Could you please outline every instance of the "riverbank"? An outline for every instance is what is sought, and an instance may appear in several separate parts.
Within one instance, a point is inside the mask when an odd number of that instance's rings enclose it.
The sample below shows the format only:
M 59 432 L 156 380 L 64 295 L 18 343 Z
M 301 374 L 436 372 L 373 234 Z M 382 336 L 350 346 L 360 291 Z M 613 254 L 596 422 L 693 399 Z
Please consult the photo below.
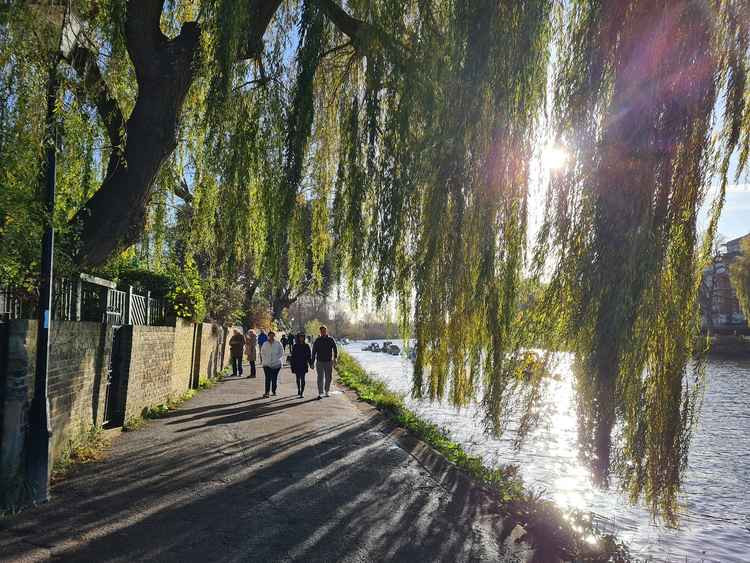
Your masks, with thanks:
M 374 406 L 393 423 L 413 434 L 414 438 L 421 440 L 472 481 L 474 487 L 480 488 L 489 496 L 497 511 L 507 520 L 506 527 L 524 530 L 519 534 L 535 548 L 537 560 L 596 560 L 627 561 L 626 549 L 612 536 L 596 536 L 586 520 L 582 518 L 573 521 L 562 514 L 554 504 L 525 489 L 516 469 L 512 466 L 493 468 L 486 467 L 480 458 L 468 454 L 458 443 L 454 442 L 437 426 L 421 419 L 405 406 L 401 396 L 389 390 L 385 384 L 369 376 L 364 368 L 346 352 L 340 355 L 338 374 L 341 382 L 352 390 L 359 399 Z
M 306 397 L 297 398 L 293 374 L 283 369 L 277 396 L 261 398 L 263 377 L 252 379 L 228 378 L 139 429 L 118 435 L 104 459 L 80 467 L 53 487 L 51 502 L 0 521 L 0 554 L 7 561 L 43 561 L 60 558 L 69 561 L 344 561 L 506 561 L 553 560 L 532 549 L 495 509 L 493 499 L 420 441 L 400 431 L 371 406 L 350 400 L 345 393 L 335 389 L 329 398 L 317 401 L 313 374 L 309 375 Z

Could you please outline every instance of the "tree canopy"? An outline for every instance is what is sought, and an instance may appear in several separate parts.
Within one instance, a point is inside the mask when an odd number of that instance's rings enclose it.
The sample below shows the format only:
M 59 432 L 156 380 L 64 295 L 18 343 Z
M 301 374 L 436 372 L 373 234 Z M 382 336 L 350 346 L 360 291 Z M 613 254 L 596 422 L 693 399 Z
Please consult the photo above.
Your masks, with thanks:
M 64 7 L 22 3 L 3 7 L 0 29 L 0 234 L 3 246 L 0 275 L 18 283 L 32 272 L 42 215 L 35 193 L 42 164 L 45 76 L 59 60 L 62 85 L 57 100 L 61 137 L 58 205 L 53 220 L 63 230 L 71 262 L 96 267 L 137 242 L 174 261 L 203 260 L 218 289 L 242 281 L 239 292 L 254 292 L 263 278 L 277 291 L 304 283 L 320 289 L 329 275 L 356 296 L 367 292 L 379 302 L 394 295 L 400 305 L 402 322 L 420 342 L 414 372 L 414 394 L 449 399 L 459 406 L 481 398 L 489 431 L 501 432 L 512 404 L 524 406 L 524 429 L 533 421 L 543 382 L 541 374 L 523 375 L 525 352 L 531 345 L 576 352 L 581 435 L 594 468 L 604 481 L 614 468 L 634 499 L 644 495 L 654 511 L 672 519 L 701 390 L 700 370 L 692 371 L 699 274 L 709 252 L 734 153 L 744 170 L 750 148 L 747 71 L 750 9 L 744 0 L 513 1 L 405 0 L 77 0 Z M 570 154 L 568 167 L 550 177 L 537 240 L 528 241 L 533 157 L 550 139 Z M 713 181 L 720 185 L 707 234 L 697 232 L 697 214 Z

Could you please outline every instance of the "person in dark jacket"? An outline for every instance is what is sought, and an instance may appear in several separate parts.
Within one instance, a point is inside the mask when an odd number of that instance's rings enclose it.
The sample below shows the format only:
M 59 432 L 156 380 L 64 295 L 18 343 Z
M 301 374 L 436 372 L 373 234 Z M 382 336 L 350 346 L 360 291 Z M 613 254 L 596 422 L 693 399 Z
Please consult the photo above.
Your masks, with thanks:
M 263 359 L 262 356 L 262 349 L 263 345 L 268 339 L 268 337 L 264 329 L 261 329 L 259 334 L 257 338 L 257 343 L 261 362 L 261 364 Z
M 287 344 L 287 337 L 285 333 L 283 336 L 282 334 L 280 341 L 282 345 L 282 349 L 285 350 L 286 350 Z
M 239 330 L 233 329 L 233 334 L 229 342 L 231 363 L 232 363 L 233 376 L 242 375 L 243 372 L 242 367 L 242 356 L 245 343 L 245 339 Z
M 298 396 L 302 399 L 305 386 L 305 376 L 309 368 L 312 368 L 312 356 L 310 346 L 305 342 L 304 333 L 298 333 L 297 339 L 292 348 L 291 359 L 290 363 L 291 371 L 295 373 L 298 391 Z
M 329 396 L 333 370 L 337 360 L 337 348 L 334 339 L 327 335 L 327 326 L 320 326 L 320 336 L 315 340 L 312 351 L 312 361 L 316 362 L 317 379 L 319 395 L 318 399 Z

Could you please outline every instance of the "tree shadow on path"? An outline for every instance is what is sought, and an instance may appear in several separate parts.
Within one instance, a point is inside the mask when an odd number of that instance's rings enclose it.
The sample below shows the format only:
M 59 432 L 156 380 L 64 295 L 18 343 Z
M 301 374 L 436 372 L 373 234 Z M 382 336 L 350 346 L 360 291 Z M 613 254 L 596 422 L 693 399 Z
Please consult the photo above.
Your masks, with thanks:
M 204 400 L 206 404 L 185 409 L 116 445 L 107 461 L 85 467 L 58 491 L 54 501 L 0 524 L 0 552 L 4 560 L 63 558 L 67 561 L 433 561 L 516 560 L 520 555 L 501 543 L 508 533 L 501 516 L 487 507 L 486 499 L 463 481 L 448 476 L 438 482 L 410 453 L 395 443 L 378 417 L 363 416 L 342 397 L 325 409 L 316 401 L 289 401 L 282 396 L 275 402 L 259 403 Z

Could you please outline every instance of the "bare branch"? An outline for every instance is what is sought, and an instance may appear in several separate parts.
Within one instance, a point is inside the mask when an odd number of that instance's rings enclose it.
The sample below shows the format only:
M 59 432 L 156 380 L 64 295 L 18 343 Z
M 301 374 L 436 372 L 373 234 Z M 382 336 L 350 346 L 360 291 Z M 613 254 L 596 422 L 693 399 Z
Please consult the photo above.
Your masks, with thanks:
M 352 41 L 347 41 L 346 43 L 333 47 L 322 53 L 320 56 L 321 59 L 340 50 L 344 49 L 348 47 L 353 47 L 353 45 Z
M 183 200 L 188 205 L 192 204 L 194 197 L 188 186 L 186 179 L 182 178 L 179 185 L 175 187 L 173 191 L 175 195 Z
M 239 54 L 239 59 L 244 60 L 258 58 L 263 52 L 264 47 L 263 40 L 263 36 L 270 23 L 273 16 L 281 5 L 283 0 L 256 0 L 252 5 L 250 9 L 252 13 L 252 29 L 248 30 L 247 38 Z
M 351 16 L 336 3 L 332 0 L 318 0 L 319 7 L 341 32 L 350 37 L 351 41 L 358 42 L 361 38 L 362 31 L 369 25 L 364 22 Z

